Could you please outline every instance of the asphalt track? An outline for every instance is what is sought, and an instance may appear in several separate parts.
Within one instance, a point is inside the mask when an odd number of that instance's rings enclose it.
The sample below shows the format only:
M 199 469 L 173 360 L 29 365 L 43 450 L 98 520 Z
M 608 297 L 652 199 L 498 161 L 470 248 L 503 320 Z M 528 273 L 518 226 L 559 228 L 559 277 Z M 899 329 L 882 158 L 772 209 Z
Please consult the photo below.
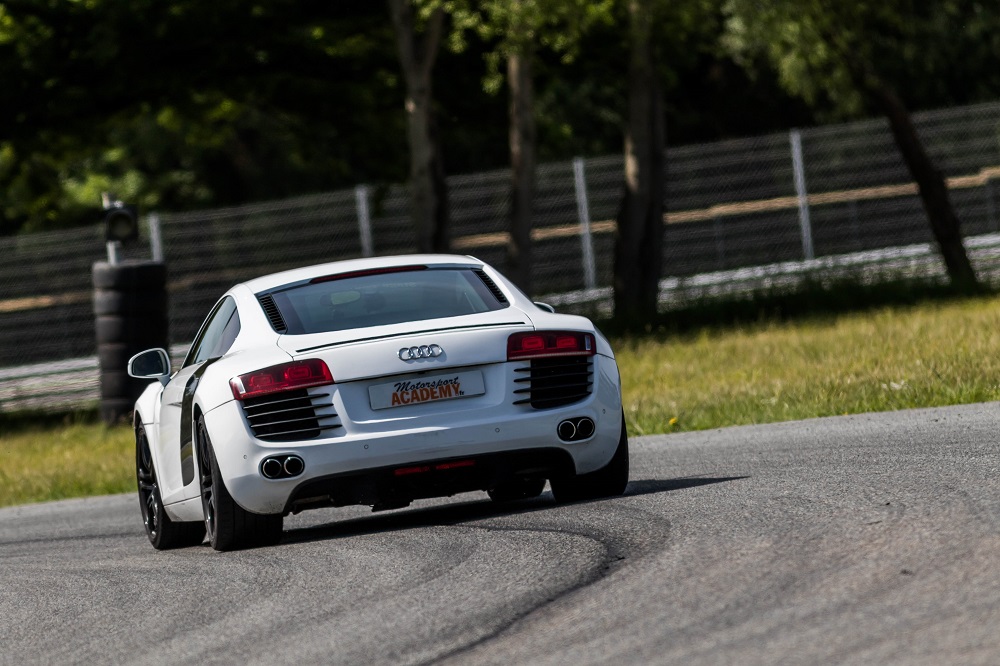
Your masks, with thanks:
M 346 663 L 565 664 L 1000 663 L 1000 449 L 997 444 L 1000 404 L 985 404 L 632 439 L 632 480 L 624 498 L 556 506 L 548 492 L 538 499 L 501 507 L 472 494 L 379 515 L 360 508 L 308 512 L 286 520 L 286 533 L 277 547 L 221 555 L 206 547 L 156 553 L 145 540 L 134 495 L 0 509 L 0 664 Z

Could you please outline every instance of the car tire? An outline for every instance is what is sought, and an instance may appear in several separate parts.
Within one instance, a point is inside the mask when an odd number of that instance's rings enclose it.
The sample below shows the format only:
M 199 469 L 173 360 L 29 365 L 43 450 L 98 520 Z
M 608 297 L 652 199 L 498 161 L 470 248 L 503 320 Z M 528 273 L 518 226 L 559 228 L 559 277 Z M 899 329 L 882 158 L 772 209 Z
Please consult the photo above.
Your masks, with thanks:
M 155 549 L 163 550 L 199 545 L 204 539 L 206 533 L 202 522 L 174 522 L 166 514 L 162 504 L 155 470 L 150 449 L 143 426 L 139 425 L 136 429 L 136 471 L 140 508 L 147 536 Z
M 101 398 L 99 406 L 99 410 L 102 421 L 106 423 L 117 423 L 121 422 L 128 423 L 132 422 L 132 416 L 135 400 L 127 398 Z
M 167 312 L 168 302 L 167 293 L 163 291 L 126 292 L 120 291 L 97 289 L 93 295 L 93 313 L 98 316 L 138 315 L 162 315 Z
M 615 452 L 610 462 L 602 468 L 590 473 L 579 475 L 570 475 L 555 477 L 550 480 L 552 493 L 557 502 L 563 503 L 617 496 L 623 494 L 627 486 L 629 473 L 629 454 L 627 433 L 623 414 L 620 439 Z
M 123 370 L 109 370 L 100 373 L 99 380 L 100 396 L 103 398 L 121 398 L 130 399 L 133 403 L 140 393 L 141 395 L 141 389 L 133 393 L 132 389 L 137 380 L 133 379 Z
M 95 325 L 96 339 L 99 346 L 103 344 L 130 343 L 132 347 L 140 347 L 144 349 L 156 346 L 162 346 L 162 341 L 166 339 L 166 332 L 168 328 L 168 321 L 165 315 L 151 315 L 140 317 L 128 317 L 121 315 L 103 315 L 95 317 Z
M 492 501 L 502 503 L 537 497 L 543 492 L 545 486 L 546 480 L 542 478 L 540 479 L 524 479 L 516 480 L 501 484 L 494 488 L 489 490 L 488 494 Z
M 98 289 L 128 290 L 145 289 L 165 285 L 167 278 L 166 264 L 151 261 L 110 264 L 101 262 L 94 264 L 92 271 L 92 279 L 94 287 Z
M 204 525 L 211 545 L 216 551 L 226 551 L 278 544 L 282 534 L 283 516 L 279 514 L 268 515 L 249 512 L 238 505 L 229 493 L 219 470 L 218 462 L 202 416 L 198 418 L 196 429 L 203 512 L 205 517 Z

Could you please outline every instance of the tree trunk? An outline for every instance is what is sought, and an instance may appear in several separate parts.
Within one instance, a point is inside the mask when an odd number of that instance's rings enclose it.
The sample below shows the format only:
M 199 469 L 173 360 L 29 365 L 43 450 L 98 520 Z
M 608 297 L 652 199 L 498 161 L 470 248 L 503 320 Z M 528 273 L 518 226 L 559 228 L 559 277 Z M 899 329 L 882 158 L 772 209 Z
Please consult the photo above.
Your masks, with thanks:
M 614 284 L 615 318 L 629 324 L 651 321 L 656 315 L 662 266 L 665 163 L 665 128 L 662 97 L 654 66 L 649 0 L 630 0 L 628 7 L 630 20 L 631 48 L 629 71 L 629 113 L 625 136 L 625 192 L 618 218 L 615 242 Z
M 411 213 L 416 232 L 417 252 L 447 252 L 449 247 L 449 217 L 447 203 L 447 190 L 440 143 L 433 117 L 432 72 L 442 35 L 444 12 L 440 7 L 431 14 L 422 38 L 417 35 L 412 0 L 387 0 L 393 23 L 406 90 L 405 108 L 407 116 L 407 129 L 410 148 L 410 185 Z
M 521 53 L 508 56 L 508 80 L 510 95 L 510 128 L 509 133 L 511 168 L 511 199 L 510 240 L 507 247 L 507 274 L 526 293 L 531 294 L 531 234 L 534 193 L 536 129 L 533 108 L 533 88 L 530 53 Z
M 963 290 L 978 290 L 979 283 L 963 244 L 959 220 L 954 211 L 945 179 L 926 152 L 908 111 L 893 89 L 883 81 L 876 81 L 870 88 L 870 92 L 877 100 L 888 120 L 897 145 L 913 179 L 917 183 L 920 197 L 952 285 Z

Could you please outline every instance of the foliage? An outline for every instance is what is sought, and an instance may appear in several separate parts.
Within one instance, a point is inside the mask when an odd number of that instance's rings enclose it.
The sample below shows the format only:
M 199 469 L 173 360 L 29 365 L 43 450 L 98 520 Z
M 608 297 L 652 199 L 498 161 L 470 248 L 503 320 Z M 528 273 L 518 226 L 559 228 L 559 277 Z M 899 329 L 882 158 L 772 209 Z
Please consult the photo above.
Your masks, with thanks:
M 0 72 L 6 84 L 0 91 L 0 184 L 8 193 L 2 208 L 5 227 L 54 227 L 83 222 L 97 202 L 93 191 L 108 188 L 150 206 L 179 209 L 278 197 L 402 173 L 386 166 L 380 156 L 392 152 L 403 129 L 397 110 L 395 66 L 390 52 L 391 36 L 380 13 L 357 1 L 333 8 L 324 3 L 297 3 L 284 0 L 209 3 L 187 2 L 162 3 L 95 0 L 84 3 L 52 3 L 26 0 L 4 4 L 0 26 Z
M 766 61 L 776 70 L 784 87 L 817 108 L 822 119 L 840 119 L 868 115 L 878 111 L 859 89 L 857 66 L 863 62 L 904 94 L 904 102 L 911 108 L 960 104 L 995 97 L 1000 87 L 1000 68 L 996 67 L 1000 45 L 1000 11 L 977 0 L 885 0 L 876 3 L 865 0 L 725 0 L 726 32 L 721 44 L 748 68 L 759 71 Z
M 614 0 L 482 0 L 474 5 L 456 2 L 450 6 L 454 24 L 451 41 L 454 48 L 465 48 L 465 31 L 474 31 L 485 43 L 494 45 L 493 49 L 485 54 L 486 72 L 483 81 L 483 89 L 490 94 L 498 94 L 503 81 L 502 64 L 511 54 L 533 54 L 544 50 L 556 55 L 561 63 L 568 64 L 579 54 L 581 41 L 594 25 L 614 25 Z
M 0 8 L 0 234 L 93 222 L 99 191 L 110 190 L 149 209 L 180 210 L 248 202 L 369 183 L 403 182 L 408 171 L 401 76 L 386 5 L 365 0 L 221 0 L 217 2 L 130 0 L 9 0 Z M 682 0 L 667 3 L 657 35 L 670 145 L 745 135 L 873 112 L 850 88 L 828 52 L 813 42 L 817 30 L 832 30 L 844 47 L 872 58 L 914 109 L 993 99 L 1000 93 L 1000 8 L 977 0 L 888 0 L 878 4 L 854 0 Z M 449 174 L 497 168 L 508 162 L 506 99 L 482 90 L 499 88 L 499 64 L 520 35 L 537 48 L 534 68 L 540 161 L 621 151 L 628 39 L 622 1 L 522 0 L 528 30 L 515 31 L 515 4 L 496 0 L 419 0 L 424 15 L 440 5 L 453 16 L 450 45 L 435 65 L 437 110 Z M 812 109 L 777 84 L 777 77 L 816 103 Z

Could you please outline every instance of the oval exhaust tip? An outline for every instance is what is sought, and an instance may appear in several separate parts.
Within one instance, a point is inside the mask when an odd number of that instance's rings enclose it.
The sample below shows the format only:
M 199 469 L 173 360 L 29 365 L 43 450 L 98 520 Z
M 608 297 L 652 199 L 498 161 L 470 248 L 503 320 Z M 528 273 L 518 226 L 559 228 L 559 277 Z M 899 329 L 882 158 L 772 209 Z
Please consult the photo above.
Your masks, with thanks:
M 592 419 L 585 417 L 579 420 L 576 427 L 578 437 L 582 439 L 588 438 L 595 433 L 595 425 Z
M 304 462 L 299 456 L 290 456 L 285 460 L 284 467 L 284 472 L 290 476 L 296 476 L 302 473 L 304 469 Z
M 577 427 L 571 420 L 567 420 L 560 423 L 557 427 L 557 434 L 559 438 L 565 441 L 571 441 L 575 436 L 577 431 Z
M 264 476 L 269 479 L 276 479 L 282 472 L 282 464 L 276 459 L 272 458 L 268 458 L 261 464 L 261 471 Z

